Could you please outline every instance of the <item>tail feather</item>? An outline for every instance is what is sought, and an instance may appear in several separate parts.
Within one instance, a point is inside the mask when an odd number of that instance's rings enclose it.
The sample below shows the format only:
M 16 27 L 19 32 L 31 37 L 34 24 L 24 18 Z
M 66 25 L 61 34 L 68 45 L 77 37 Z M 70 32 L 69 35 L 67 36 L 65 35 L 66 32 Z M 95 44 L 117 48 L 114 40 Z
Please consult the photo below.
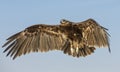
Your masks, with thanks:
M 93 53 L 94 53 L 95 47 L 86 47 L 82 48 L 78 48 L 80 49 L 74 48 L 64 48 L 64 53 L 70 55 L 74 57 L 80 57 L 80 56 L 84 57 Z

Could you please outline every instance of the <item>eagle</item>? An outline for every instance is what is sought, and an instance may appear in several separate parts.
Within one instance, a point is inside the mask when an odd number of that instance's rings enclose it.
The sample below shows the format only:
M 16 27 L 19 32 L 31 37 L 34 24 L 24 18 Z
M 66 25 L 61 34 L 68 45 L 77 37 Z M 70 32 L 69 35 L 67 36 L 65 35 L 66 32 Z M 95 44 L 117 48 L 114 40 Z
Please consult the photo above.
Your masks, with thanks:
M 58 50 L 63 51 L 64 54 L 67 54 L 74 57 L 84 57 L 91 54 L 95 52 L 96 47 L 100 48 L 107 47 L 110 53 L 110 51 L 109 36 L 110 36 L 108 32 L 107 31 L 108 29 L 104 27 L 97 23 L 94 19 L 90 18 L 81 22 L 74 22 L 64 19 L 60 20 L 60 24 L 53 25 L 43 24 L 39 24 L 33 25 L 24 29 L 24 30 L 13 35 L 8 38 L 7 37 L 7 42 L 1 47 L 5 47 L 6 49 L 2 52 L 7 52 L 7 55 L 5 56 L 9 56 L 13 58 L 14 59 L 19 56 L 27 54 L 33 52 L 46 52 L 54 50 Z

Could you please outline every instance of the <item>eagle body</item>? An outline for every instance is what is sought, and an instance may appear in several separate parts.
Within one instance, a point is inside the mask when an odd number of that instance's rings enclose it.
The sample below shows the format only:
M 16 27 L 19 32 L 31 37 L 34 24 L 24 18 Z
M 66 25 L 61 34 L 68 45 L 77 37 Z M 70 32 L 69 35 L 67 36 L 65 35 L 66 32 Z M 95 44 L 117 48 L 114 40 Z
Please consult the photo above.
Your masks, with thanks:
M 4 52 L 8 52 L 7 55 L 7 56 L 9 55 L 13 57 L 14 60 L 17 56 L 20 56 L 27 53 L 34 52 L 46 52 L 52 50 L 60 50 L 64 52 L 66 54 L 70 55 L 74 57 L 78 57 L 83 56 L 83 57 L 89 55 L 95 51 L 93 50 L 97 49 L 94 47 L 108 47 L 110 52 L 109 39 L 109 34 L 107 33 L 107 29 L 99 25 L 95 20 L 91 19 L 86 20 L 81 22 L 72 22 L 64 19 L 60 21 L 60 25 L 53 25 L 41 24 L 33 25 L 20 32 L 15 34 L 8 38 L 6 43 L 2 46 L 4 47 L 7 46 L 7 47 L 4 51 Z

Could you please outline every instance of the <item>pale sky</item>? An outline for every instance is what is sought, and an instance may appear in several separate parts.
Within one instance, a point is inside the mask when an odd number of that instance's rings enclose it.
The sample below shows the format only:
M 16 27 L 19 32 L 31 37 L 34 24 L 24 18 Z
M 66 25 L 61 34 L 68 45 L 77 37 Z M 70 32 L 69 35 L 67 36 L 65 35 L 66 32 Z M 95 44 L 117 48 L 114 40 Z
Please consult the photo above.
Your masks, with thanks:
M 119 49 L 120 41 L 120 32 L 119 34 L 120 28 L 120 0 L 0 0 L 0 48 L 0 72 L 120 72 L 120 47 Z M 13 61 L 11 57 L 6 57 L 6 53 L 3 53 L 3 52 L 5 48 L 2 48 L 2 46 L 6 41 L 7 38 L 12 35 L 20 31 L 25 29 L 25 28 L 34 24 L 42 24 L 40 23 L 49 24 L 59 24 L 60 20 L 64 18 L 72 21 L 78 22 L 91 18 L 95 19 L 99 24 L 109 29 L 108 33 L 109 32 L 111 36 L 110 38 L 111 54 L 109 53 L 107 48 L 97 48 L 95 52 L 89 56 L 85 57 L 75 58 L 71 56 L 69 56 L 65 54 L 64 55 L 62 51 L 52 51 L 45 53 L 32 53 L 18 57 L 14 60 Z

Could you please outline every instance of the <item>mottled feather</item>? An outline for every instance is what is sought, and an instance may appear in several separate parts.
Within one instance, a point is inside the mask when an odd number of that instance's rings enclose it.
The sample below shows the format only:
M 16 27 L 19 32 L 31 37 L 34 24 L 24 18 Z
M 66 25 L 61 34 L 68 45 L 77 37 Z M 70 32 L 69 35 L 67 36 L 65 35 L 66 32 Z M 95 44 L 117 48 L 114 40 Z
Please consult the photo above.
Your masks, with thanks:
M 7 52 L 7 56 L 9 55 L 15 59 L 17 57 L 27 53 L 34 52 L 46 52 L 52 50 L 60 50 L 64 52 L 66 54 L 70 55 L 74 57 L 78 57 L 83 56 L 83 57 L 89 55 L 94 52 L 96 46 L 97 47 L 108 47 L 110 52 L 109 38 L 109 34 L 107 32 L 108 29 L 105 28 L 99 25 L 95 20 L 91 19 L 86 20 L 81 22 L 72 22 L 64 19 L 60 21 L 60 25 L 52 25 L 40 24 L 31 26 L 20 32 L 15 34 L 8 38 L 6 43 L 2 46 L 7 48 L 3 51 L 6 52 Z

